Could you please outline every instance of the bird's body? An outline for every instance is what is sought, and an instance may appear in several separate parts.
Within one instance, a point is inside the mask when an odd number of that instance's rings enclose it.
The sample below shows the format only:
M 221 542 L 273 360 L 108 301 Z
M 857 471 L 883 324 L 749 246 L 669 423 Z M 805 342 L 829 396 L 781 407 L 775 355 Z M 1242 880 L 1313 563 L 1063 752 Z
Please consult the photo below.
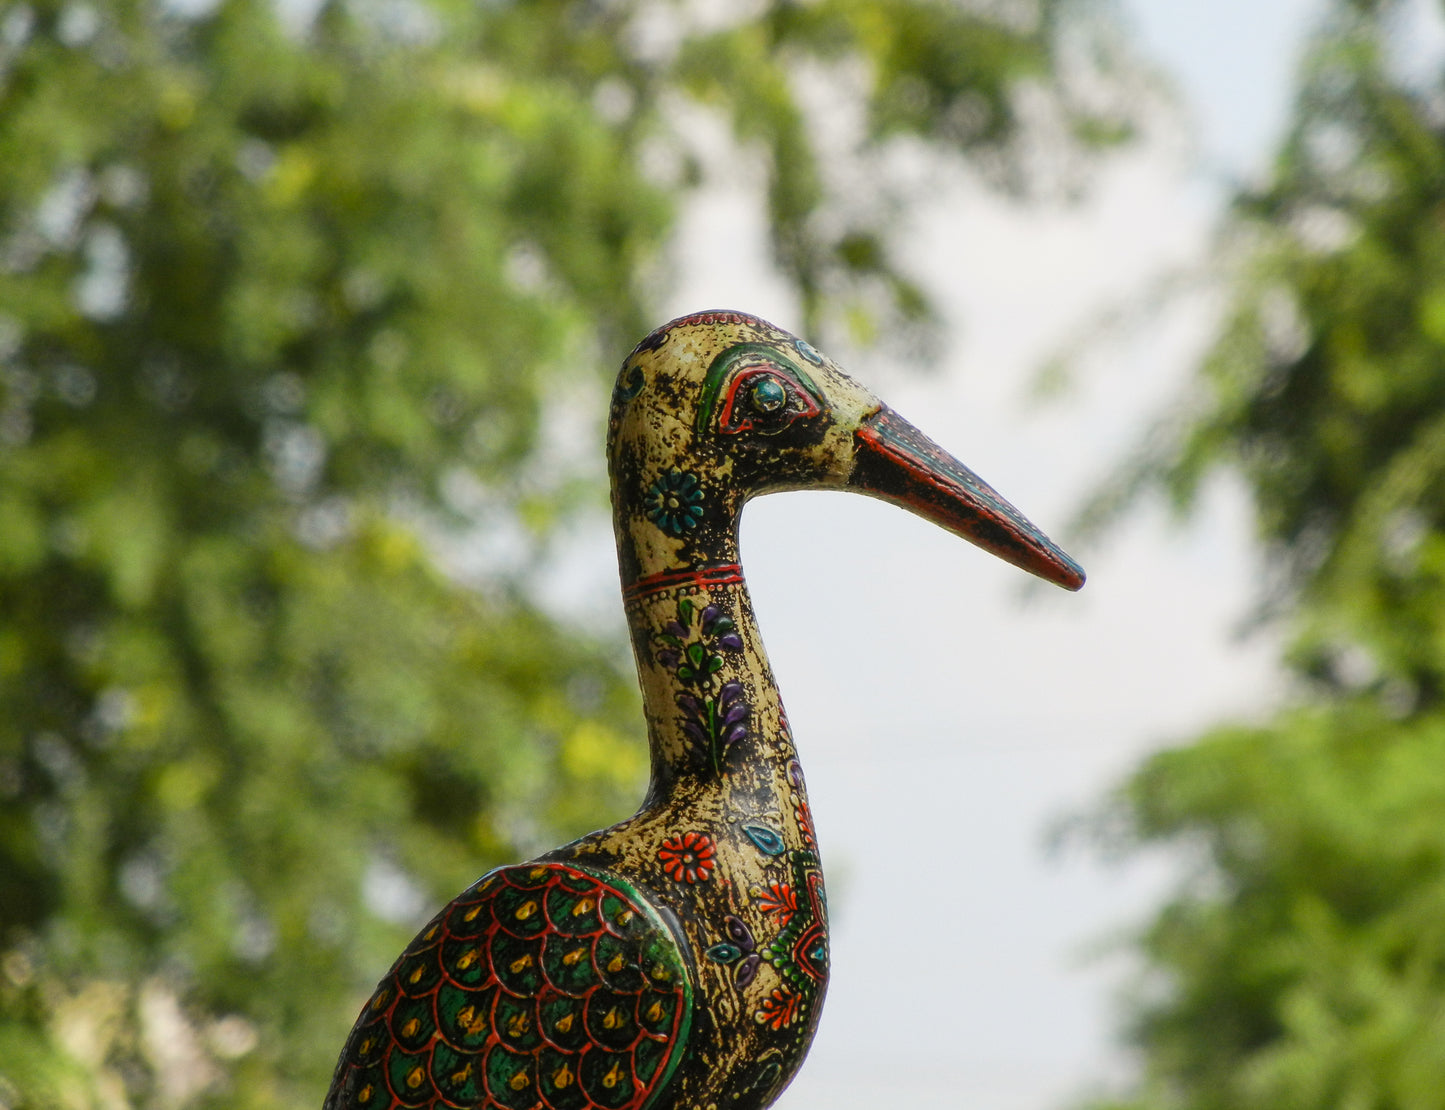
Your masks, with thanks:
M 644 339 L 624 363 L 614 392 L 608 446 L 623 593 L 643 695 L 652 761 L 651 789 L 635 817 L 517 866 L 492 871 L 452 902 L 419 934 L 379 985 L 344 1047 L 326 1107 L 493 1107 L 526 1110 L 757 1110 L 770 1104 L 795 1073 L 813 1036 L 828 980 L 827 908 L 804 778 L 739 566 L 737 524 L 743 502 L 759 493 L 816 486 L 854 489 L 903 504 L 1017 564 L 1074 589 L 1083 582 L 1080 570 L 982 482 L 904 422 L 807 344 L 753 316 L 715 311 L 677 319 Z

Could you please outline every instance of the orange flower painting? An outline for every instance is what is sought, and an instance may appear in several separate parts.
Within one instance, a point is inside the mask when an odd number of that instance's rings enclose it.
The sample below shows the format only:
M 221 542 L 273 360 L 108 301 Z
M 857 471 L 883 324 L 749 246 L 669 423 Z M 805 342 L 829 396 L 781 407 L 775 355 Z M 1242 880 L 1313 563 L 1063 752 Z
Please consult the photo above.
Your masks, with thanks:
M 706 881 L 715 864 L 716 848 L 709 836 L 693 831 L 665 840 L 657 853 L 664 870 L 674 881 L 692 883 Z

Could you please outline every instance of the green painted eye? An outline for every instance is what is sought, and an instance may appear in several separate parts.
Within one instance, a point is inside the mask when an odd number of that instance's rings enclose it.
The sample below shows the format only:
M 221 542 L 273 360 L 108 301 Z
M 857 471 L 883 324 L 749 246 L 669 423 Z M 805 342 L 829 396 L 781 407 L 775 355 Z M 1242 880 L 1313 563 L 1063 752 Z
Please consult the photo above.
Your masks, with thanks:
M 753 405 L 759 412 L 769 413 L 775 412 L 783 407 L 787 399 L 786 389 L 772 377 L 762 377 L 752 386 L 751 397 Z

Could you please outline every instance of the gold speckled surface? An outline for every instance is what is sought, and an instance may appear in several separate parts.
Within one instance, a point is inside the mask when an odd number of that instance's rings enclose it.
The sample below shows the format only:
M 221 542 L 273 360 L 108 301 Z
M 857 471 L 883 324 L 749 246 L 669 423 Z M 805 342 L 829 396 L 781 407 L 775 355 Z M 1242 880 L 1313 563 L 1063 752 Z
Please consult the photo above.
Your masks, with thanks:
M 818 848 L 800 765 L 738 562 L 738 519 L 747 498 L 794 488 L 845 487 L 897 503 L 1046 578 L 1077 589 L 1083 572 L 981 480 L 909 425 L 802 340 L 744 313 L 710 312 L 680 318 L 645 337 L 619 371 L 609 421 L 608 452 L 622 589 L 644 702 L 652 765 L 650 789 L 636 816 L 524 864 L 492 872 L 442 910 L 382 981 L 343 1050 L 327 1107 L 465 1106 L 539 1110 L 757 1110 L 770 1104 L 796 1072 L 813 1037 L 828 981 L 827 913 Z

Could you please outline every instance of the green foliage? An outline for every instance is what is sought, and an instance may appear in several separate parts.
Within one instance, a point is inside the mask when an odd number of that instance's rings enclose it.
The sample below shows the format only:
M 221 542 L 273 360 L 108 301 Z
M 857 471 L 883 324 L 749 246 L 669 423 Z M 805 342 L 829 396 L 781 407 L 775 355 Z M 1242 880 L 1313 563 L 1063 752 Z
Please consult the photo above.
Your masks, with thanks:
M 1025 193 L 1043 184 L 1032 149 L 1040 130 L 1024 109 L 1031 93 L 1042 94 L 1059 137 L 1077 152 L 1103 149 L 1131 137 L 1133 119 L 1118 101 L 1125 69 L 1107 34 L 1080 34 L 1088 4 L 1059 0 L 987 8 L 988 14 L 952 0 L 816 0 L 768 3 L 762 17 L 688 40 L 680 51 L 676 69 L 685 89 L 704 103 L 725 106 L 739 138 L 761 150 L 766 160 L 768 210 L 775 263 L 798 289 L 806 330 L 825 333 L 840 316 L 849 338 L 867 343 L 882 335 L 909 336 L 932 322 L 927 296 L 893 257 L 890 240 L 894 202 L 887 171 L 910 153 L 902 138 L 932 150 L 964 154 L 972 168 L 1002 188 Z M 817 133 L 837 132 L 852 110 L 861 118 L 854 143 L 821 143 Z M 848 92 L 862 83 L 868 90 L 860 102 Z
M 1445 1053 L 1445 870 L 1445 720 L 1434 714 L 1403 725 L 1367 699 L 1290 712 L 1268 728 L 1221 729 L 1185 748 L 1156 755 L 1131 779 L 1117 803 L 1128 815 L 1126 841 L 1171 841 L 1198 854 L 1199 872 L 1139 938 L 1142 956 L 1164 976 L 1164 991 L 1136 1000 L 1130 1032 L 1146 1050 L 1146 1084 L 1129 1106 L 1229 1110 L 1341 1107 L 1433 1107 L 1445 1105 L 1440 1076 Z
M 1132 1037 L 1144 1055 L 1144 1082 L 1120 1107 L 1418 1110 L 1445 1106 L 1445 548 L 1445 125 L 1445 84 L 1408 81 L 1394 66 L 1399 4 L 1334 4 L 1305 67 L 1293 126 L 1265 187 L 1239 193 L 1224 250 L 1233 280 L 1233 299 L 1188 408 L 1128 480 L 1137 488 L 1163 487 L 1185 508 L 1207 474 L 1231 467 L 1247 480 L 1274 579 L 1265 607 L 1291 633 L 1289 660 L 1308 698 L 1263 727 L 1223 729 L 1149 760 L 1113 800 L 1103 827 L 1114 844 L 1170 843 L 1197 853 L 1198 870 L 1139 938 L 1150 977 L 1133 1006 Z
M 1006 152 L 1024 133 L 1012 99 L 1026 82 L 1093 144 L 1128 121 L 1115 111 L 1081 109 L 1054 63 L 1065 5 L 1050 0 L 1043 20 L 1007 24 L 934 0 L 782 3 L 703 31 L 672 4 L 562 0 L 487 4 L 390 0 L 321 3 L 34 0 L 0 9 L 0 1068 L 0 1107 L 316 1105 L 360 1000 L 423 916 L 486 869 L 626 815 L 647 770 L 626 647 L 595 641 L 547 609 L 528 576 L 560 522 L 605 504 L 598 468 L 569 470 L 541 433 L 550 416 L 584 409 L 599 438 L 609 367 L 648 326 L 680 200 L 697 181 L 695 152 L 670 106 L 690 96 L 725 116 L 745 157 L 763 151 L 774 243 L 816 329 L 860 318 L 875 332 L 927 318 L 924 296 L 892 260 L 890 225 L 848 175 L 824 165 L 801 100 L 799 70 L 812 63 L 872 123 L 848 165 L 880 165 L 900 135 L 956 153 Z M 483 563 L 463 587 L 437 557 L 481 538 L 513 555 Z M 974 97 L 978 127 L 957 131 L 952 108 Z
M 1302 671 L 1337 691 L 1359 685 L 1359 649 L 1369 652 L 1371 682 L 1392 678 L 1409 685 L 1397 693 L 1429 706 L 1440 697 L 1443 653 L 1431 598 L 1439 591 L 1439 533 L 1445 525 L 1445 373 L 1441 372 L 1445 316 L 1445 148 L 1439 120 L 1439 88 L 1419 88 L 1396 77 L 1391 68 L 1388 32 L 1396 5 L 1338 5 L 1305 68 L 1295 121 L 1266 187 L 1241 191 L 1222 253 L 1234 284 L 1234 299 L 1199 376 L 1199 390 L 1178 428 L 1157 438 L 1130 475 L 1132 484 L 1161 486 L 1186 508 L 1204 476 L 1223 465 L 1238 468 L 1254 491 L 1258 529 L 1277 576 L 1267 607 L 1289 611 L 1299 635 L 1296 660 Z

